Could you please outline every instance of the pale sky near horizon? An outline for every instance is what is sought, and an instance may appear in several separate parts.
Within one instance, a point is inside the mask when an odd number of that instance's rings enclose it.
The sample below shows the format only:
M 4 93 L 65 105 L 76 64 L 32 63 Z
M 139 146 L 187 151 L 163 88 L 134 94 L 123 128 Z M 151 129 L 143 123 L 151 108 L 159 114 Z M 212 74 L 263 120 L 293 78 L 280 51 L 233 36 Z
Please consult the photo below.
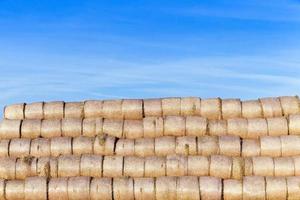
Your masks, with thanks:
M 0 5 L 0 107 L 10 103 L 59 100 L 74 101 L 89 99 L 140 98 L 176 96 L 199 96 L 204 98 L 213 97 L 251 99 L 259 97 L 300 94 L 300 0 L 287 0 L 261 1 L 257 0 L 233 1 L 224 0 L 208 1 L 103 1 L 81 0 L 42 1 L 36 0 L 1 0 Z

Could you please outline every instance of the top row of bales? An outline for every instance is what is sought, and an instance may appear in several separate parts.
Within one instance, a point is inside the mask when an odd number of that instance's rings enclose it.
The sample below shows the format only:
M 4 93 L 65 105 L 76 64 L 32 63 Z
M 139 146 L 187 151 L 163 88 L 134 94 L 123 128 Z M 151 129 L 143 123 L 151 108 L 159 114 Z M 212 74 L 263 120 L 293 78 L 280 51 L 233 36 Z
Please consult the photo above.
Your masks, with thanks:
M 239 99 L 225 99 L 217 98 L 201 99 L 197 97 L 189 97 L 179 98 L 179 97 L 155 99 L 129 99 L 107 100 L 90 100 L 82 102 L 66 102 L 60 101 L 46 102 L 24 103 L 8 105 L 4 109 L 4 119 L 51 119 L 74 118 L 91 118 L 100 117 L 110 119 L 141 119 L 145 117 L 155 116 L 156 117 L 172 115 L 180 116 L 200 116 L 211 119 L 250 118 L 287 116 L 291 114 L 300 114 L 300 99 L 296 96 L 284 96 L 282 97 L 273 97 L 242 101 Z

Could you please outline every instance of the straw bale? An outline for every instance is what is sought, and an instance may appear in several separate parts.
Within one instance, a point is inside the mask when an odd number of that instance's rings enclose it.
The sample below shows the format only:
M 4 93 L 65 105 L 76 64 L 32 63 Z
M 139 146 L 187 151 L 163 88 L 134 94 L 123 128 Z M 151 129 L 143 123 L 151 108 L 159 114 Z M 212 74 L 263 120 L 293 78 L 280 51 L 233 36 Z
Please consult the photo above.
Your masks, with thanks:
M 64 177 L 60 178 L 52 178 L 49 180 L 48 187 L 48 196 L 49 200 L 68 200 L 68 178 Z
M 50 119 L 48 120 L 42 120 L 41 125 L 41 130 L 40 135 L 45 138 L 58 137 L 60 137 L 62 134 L 62 121 L 58 119 Z
M 65 103 L 62 101 L 54 101 L 52 102 L 45 102 L 44 105 L 43 110 L 44 108 L 44 119 L 62 119 L 64 116 L 64 109 Z
M 164 157 L 150 156 L 145 158 L 145 177 L 154 177 L 165 176 L 166 174 L 166 158 Z
M 68 180 L 68 199 L 71 200 L 75 200 L 90 199 L 90 181 L 91 181 L 90 177 L 70 177 Z
M 221 103 L 222 103 L 222 107 L 221 105 L 222 111 L 222 119 L 238 118 L 241 117 L 242 112 L 242 108 L 240 99 L 223 99 Z
M 201 115 L 200 108 L 200 98 L 196 97 L 184 97 L 182 98 L 181 99 L 181 115 L 184 116 L 192 116 L 196 115 L 199 116 Z
M 50 158 L 48 157 L 42 157 L 37 160 L 37 171 L 36 171 L 38 176 L 50 177 L 50 170 L 51 172 L 50 165 Z
M 6 139 L 2 139 L 4 140 L 0 140 L 0 157 L 8 157 L 9 155 L 9 146 L 10 140 Z
M 122 138 L 124 136 L 123 133 L 123 120 L 117 120 L 105 119 L 103 125 L 103 133 L 107 134 L 111 136 L 117 137 L 118 138 Z
M 202 117 L 196 116 L 187 116 L 186 119 L 186 135 L 191 136 L 202 136 L 206 135 L 207 131 L 207 123 L 208 125 L 207 119 Z
M 251 200 L 255 199 L 260 200 L 265 200 L 266 194 L 266 186 L 265 179 L 264 177 L 256 176 L 251 176 L 253 177 L 248 176 L 243 178 L 243 200 Z
M 259 137 L 263 136 L 268 135 L 268 128 L 266 119 L 262 118 L 258 118 L 254 119 L 248 119 L 248 125 L 247 138 L 253 139 L 257 139 Z
M 134 155 L 134 140 L 128 139 L 119 139 L 116 144 L 115 150 L 115 154 L 117 155 L 126 156 Z
M 37 120 L 33 119 L 27 119 L 29 120 L 24 120 L 22 121 L 21 130 L 21 137 L 26 138 L 37 138 L 41 136 L 41 133 L 42 121 L 38 119 Z
M 233 156 L 240 156 L 241 154 L 241 141 L 239 137 L 237 136 L 220 136 L 219 139 L 219 148 L 220 152 L 218 152 L 222 155 Z
M 238 136 L 242 138 L 246 138 L 247 137 L 248 127 L 248 123 L 247 119 L 241 118 L 235 118 L 233 119 L 228 119 L 227 122 L 227 133 L 230 135 Z
M 243 175 L 244 177 L 245 171 L 245 162 L 243 158 L 239 157 L 233 157 L 232 160 L 232 167 L 231 178 L 234 179 L 242 179 Z
M 228 179 L 223 181 L 223 194 L 224 200 L 241 200 L 243 195 L 243 188 L 242 181 L 240 180 L 236 180 Z
M 135 178 L 134 181 L 134 194 L 135 200 L 145 200 L 143 199 L 151 200 L 155 200 L 155 180 L 152 178 Z
M 82 102 L 67 102 L 65 103 L 64 112 L 64 118 L 83 118 L 84 116 L 84 103 Z
M 216 120 L 221 119 L 221 99 L 219 98 L 212 98 L 208 99 L 201 99 L 201 116 L 205 117 L 211 120 L 214 119 Z
M 160 177 L 156 178 L 156 200 L 172 200 L 177 199 L 176 190 L 177 192 L 176 184 L 177 186 L 176 182 L 177 178 L 175 177 L 163 176 L 165 177 Z
M 60 156 L 58 159 L 58 177 L 66 177 L 79 176 L 80 174 L 80 158 L 79 156 L 67 155 L 68 156 L 64 155 L 66 156 Z
M 278 158 L 274 158 L 274 175 L 277 176 L 294 176 L 295 174 L 295 170 L 293 158 L 289 157 L 280 157 Z
M 138 120 L 143 118 L 143 100 L 139 99 L 124 99 L 122 103 L 122 114 L 124 119 L 127 119 Z
M 187 175 L 188 168 L 187 164 L 188 164 L 186 156 L 174 155 L 168 155 L 166 159 L 166 172 L 167 176 L 183 176 Z
M 92 118 L 101 117 L 103 116 L 102 111 L 102 109 L 103 101 L 99 100 L 89 100 L 84 102 L 84 117 L 87 118 Z
M 72 154 L 72 138 L 68 137 L 53 137 L 55 138 L 51 138 L 50 143 L 51 156 L 57 157 L 58 156 L 63 155 L 67 155 Z
M 30 155 L 36 157 L 47 156 L 51 155 L 50 144 L 50 140 L 47 138 L 36 138 L 31 141 L 31 144 Z
M 281 142 L 280 137 L 264 136 L 260 138 L 261 155 L 264 156 L 277 157 L 281 156 Z
M 125 157 L 124 158 L 124 176 L 129 177 L 144 177 L 145 173 L 145 159 L 141 157 L 133 156 L 127 156 Z
M 153 117 L 162 116 L 162 103 L 161 99 L 145 99 L 144 102 L 144 113 L 145 117 Z
M 263 117 L 263 113 L 260 101 L 256 100 L 247 100 L 242 102 L 242 117 L 250 119 L 250 118 L 254 118 Z
M 293 157 L 292 157 L 294 164 L 294 172 L 295 174 L 293 175 L 298 176 L 300 175 L 300 156 L 295 156 Z
M 126 120 L 124 121 L 123 136 L 126 138 L 131 139 L 140 138 L 144 136 L 143 129 L 143 121 L 141 120 Z
M 180 115 L 181 109 L 181 98 L 177 98 L 173 97 L 175 98 L 163 98 L 162 101 L 162 112 L 163 116 L 176 115 Z
M 93 148 L 94 154 L 105 155 L 113 155 L 114 153 L 115 143 L 116 139 L 115 137 L 111 137 L 106 135 L 97 135 L 99 136 L 95 137 Z
M 218 137 L 214 136 L 201 136 L 203 137 L 198 137 L 198 154 L 200 155 L 209 156 L 207 155 L 219 154 L 219 148 Z
M 194 136 L 183 136 L 181 137 L 177 137 L 176 140 L 176 148 L 175 150 L 176 154 L 187 155 L 197 155 L 197 144 L 196 137 Z
M 91 200 L 112 200 L 112 194 L 113 196 L 112 189 L 112 179 L 110 178 L 93 178 L 90 185 L 90 196 Z
M 97 177 L 101 177 L 102 175 L 102 165 L 103 157 L 98 155 L 83 155 L 81 156 L 80 167 L 80 175 L 83 176 Z
M 143 127 L 144 131 L 143 133 L 144 137 L 151 137 L 149 138 L 155 137 L 159 137 L 163 136 L 164 122 L 163 118 L 161 117 L 145 117 L 147 118 L 143 118 Z
M 0 179 L 0 200 L 5 200 L 5 188 L 6 180 L 2 179 Z
M 262 107 L 263 115 L 265 117 L 273 117 L 282 116 L 283 114 L 279 98 L 267 97 L 268 98 L 263 98 L 259 99 L 261 103 Z
M 88 154 L 92 154 L 93 152 L 93 148 L 94 138 L 81 136 L 82 137 L 77 137 L 73 138 L 72 145 L 73 149 L 73 154 L 75 155 Z
M 209 174 L 209 166 L 210 162 L 208 157 L 202 156 L 188 156 L 188 175 L 191 176 L 208 176 Z
M 290 135 L 286 136 L 280 136 L 281 144 L 281 148 L 282 156 L 294 156 L 299 155 L 300 151 L 300 136 L 293 135 Z
M 247 176 L 253 175 L 253 165 L 252 158 L 244 158 L 244 175 Z
M 5 194 L 6 200 L 23 200 L 25 196 L 24 192 L 24 188 L 25 186 L 24 181 L 20 180 L 11 180 L 6 182 L 5 190 Z
M 16 166 L 16 158 L 12 158 L 8 157 L 6 158 L 2 158 L 0 164 L 0 178 L 7 179 L 15 179 L 16 171 L 15 164 Z
M 242 142 L 242 157 L 248 157 L 259 156 L 261 152 L 260 153 L 261 149 L 260 142 L 259 140 L 251 139 L 243 139 Z
M 164 156 L 172 154 L 175 154 L 176 144 L 176 138 L 171 136 L 165 136 L 163 137 L 155 138 L 155 155 L 158 156 Z
M 273 136 L 288 135 L 288 123 L 286 118 L 284 117 L 276 117 L 274 118 L 267 118 L 268 131 L 268 135 Z
M 31 140 L 26 138 L 13 138 L 15 139 L 11 139 L 9 147 L 9 155 L 13 157 L 22 157 L 29 156 L 30 152 L 30 148 Z
M 208 123 L 208 129 L 209 135 L 214 135 L 219 136 L 228 134 L 227 133 L 227 121 L 225 120 L 210 120 Z
M 105 156 L 103 162 L 103 177 L 121 177 L 123 174 L 123 170 L 124 158 L 121 156 Z
M 288 119 L 288 120 L 289 124 L 288 122 L 289 134 L 292 135 L 300 135 L 300 114 L 296 114 L 294 115 L 290 115 Z
M 82 125 L 82 134 L 83 136 L 92 137 L 96 135 L 97 135 L 96 130 L 96 119 L 94 118 L 85 118 L 84 120 L 83 118 Z M 101 121 L 102 123 L 102 120 Z
M 288 177 L 286 178 L 287 184 L 287 189 L 288 195 L 287 193 L 288 200 L 295 200 L 300 199 L 300 187 L 299 189 L 300 181 L 300 177 L 298 176 L 291 176 L 293 177 Z
M 210 158 L 210 165 L 209 172 L 210 176 L 219 177 L 224 179 L 228 179 L 231 178 L 232 166 L 232 158 L 230 157 L 225 156 L 221 155 L 212 155 Z
M 181 136 L 185 135 L 185 118 L 180 116 L 166 116 L 164 119 L 164 136 Z
M 63 119 L 62 122 L 62 136 L 66 136 L 73 137 L 81 136 L 82 134 L 82 120 L 80 119 Z
M 45 177 L 30 177 L 25 180 L 25 191 L 24 189 L 25 195 L 25 200 L 46 200 L 47 198 L 47 190 L 48 192 L 47 183 L 47 178 Z
M 113 179 L 113 199 L 116 200 L 134 200 L 134 186 L 133 179 L 131 178 L 117 178 Z
M 104 118 L 111 119 L 123 119 L 122 110 L 122 101 L 124 101 L 119 99 L 117 100 L 104 100 L 102 106 L 102 113 Z
M 197 177 L 188 176 L 184 176 L 182 177 L 178 177 L 177 180 L 177 199 L 181 199 L 196 200 L 200 200 L 200 189 L 198 179 Z
M 24 158 L 19 158 L 16 160 L 15 169 L 16 179 L 24 179 L 32 175 L 36 175 L 36 172 L 31 172 L 31 167 L 33 158 L 31 157 L 26 157 Z
M 21 134 L 21 120 L 11 120 L 3 119 L 0 123 L 0 139 L 4 139 L 19 138 Z
M 205 176 L 203 176 L 199 178 L 200 191 L 200 195 L 202 200 L 221 200 L 222 198 L 222 181 L 220 178 Z
M 258 176 L 274 176 L 274 163 L 273 158 L 269 157 L 254 157 L 252 158 L 253 168 L 253 175 Z
M 7 119 L 24 119 L 24 111 L 25 105 L 24 103 L 20 103 L 18 104 L 14 104 L 5 106 L 4 109 L 4 118 Z
M 34 102 L 36 103 L 26 104 L 25 107 L 25 112 L 24 110 L 25 119 L 42 119 L 44 118 L 43 109 L 44 103 L 42 102 Z
M 135 140 L 135 148 L 134 146 L 135 151 L 135 155 L 144 157 L 146 156 L 150 156 L 154 155 L 155 144 L 154 143 L 154 138 L 140 138 Z
M 283 177 L 266 177 L 266 199 L 270 200 L 285 199 L 286 199 L 287 195 L 287 188 L 286 179 Z
M 296 96 L 281 96 L 283 97 L 279 97 L 282 109 L 283 115 L 286 116 L 288 115 L 300 113 L 299 100 L 300 99 Z

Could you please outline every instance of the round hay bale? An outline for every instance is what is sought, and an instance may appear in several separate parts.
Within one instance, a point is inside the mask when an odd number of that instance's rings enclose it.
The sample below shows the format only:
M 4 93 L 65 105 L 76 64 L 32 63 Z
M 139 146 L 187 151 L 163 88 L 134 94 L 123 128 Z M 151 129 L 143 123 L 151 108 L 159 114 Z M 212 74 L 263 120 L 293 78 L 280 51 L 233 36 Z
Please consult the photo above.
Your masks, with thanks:
M 122 110 L 122 101 L 124 101 L 119 99 L 117 100 L 104 100 L 102 106 L 102 113 L 104 118 L 111 119 L 123 119 Z
M 198 154 L 200 155 L 207 156 L 215 154 L 219 154 L 219 148 L 218 137 L 214 136 L 201 136 L 203 137 L 198 137 Z
M 164 157 L 152 156 L 150 157 L 146 157 L 145 160 L 145 174 L 144 172 L 145 177 L 154 177 L 165 176 L 166 174 L 166 158 Z
M 139 99 L 124 99 L 122 102 L 122 114 L 124 119 L 135 120 L 139 120 L 143 118 L 143 100 Z
M 49 165 L 50 163 L 50 177 L 58 177 L 58 159 L 56 158 L 51 157 L 50 160 Z
M 155 180 L 152 178 L 135 178 L 134 181 L 134 198 L 136 199 L 140 199 L 155 200 Z
M 207 119 L 202 117 L 196 116 L 187 116 L 186 119 L 186 135 L 189 136 L 203 136 L 207 134 L 207 123 L 208 125 Z
M 209 166 L 210 162 L 208 158 L 209 157 L 201 156 L 188 156 L 188 161 L 187 159 L 188 165 L 188 175 L 191 176 L 208 176 L 209 174 Z
M 284 117 L 276 117 L 274 118 L 267 118 L 268 131 L 268 135 L 273 136 L 288 135 L 288 123 L 286 118 Z
M 127 156 L 134 155 L 135 154 L 134 149 L 134 140 L 128 139 L 118 139 L 116 145 L 115 150 L 115 154 L 118 155 L 123 156 Z
M 87 118 L 92 118 L 101 117 L 103 116 L 102 111 L 102 109 L 103 101 L 99 100 L 89 100 L 84 102 L 84 117 Z
M 244 118 L 248 118 L 248 119 L 252 118 L 256 118 L 263 117 L 263 113 L 260 101 L 258 100 L 247 100 L 242 102 L 242 117 Z
M 185 134 L 185 117 L 179 116 L 166 116 L 164 119 L 164 136 L 184 136 Z
M 262 136 L 264 136 L 268 135 L 268 128 L 266 119 L 262 118 L 256 119 L 248 119 L 248 125 L 247 138 L 252 139 L 256 139 Z
M 24 181 L 20 180 L 10 180 L 6 182 L 5 191 L 5 196 L 6 200 L 23 200 L 25 196 L 24 192 L 24 188 L 25 186 Z
M 253 175 L 256 176 L 274 176 L 274 163 L 273 158 L 269 157 L 254 157 L 252 158 L 253 168 Z
M 96 134 L 94 135 L 102 135 L 103 133 L 103 127 L 104 119 L 102 118 L 98 118 L 94 119 L 96 120 L 95 124 L 96 122 L 96 133 L 95 131 Z
M 44 105 L 44 119 L 62 119 L 64 116 L 64 109 L 65 103 L 62 101 L 54 101 L 52 102 L 45 102 Z
M 88 154 L 92 154 L 93 152 L 93 146 L 94 138 L 81 136 L 82 137 L 77 137 L 73 138 L 72 143 L 72 147 L 73 147 L 72 151 L 74 155 Z
M 217 136 L 226 135 L 227 133 L 227 121 L 225 120 L 210 120 L 208 123 L 208 133 L 209 135 L 213 135 Z
M 153 117 L 162 116 L 162 103 L 161 99 L 144 99 L 144 113 L 145 117 Z
M 222 181 L 220 178 L 204 176 L 199 178 L 200 192 L 201 199 L 206 200 L 221 200 L 222 198 Z
M 294 170 L 295 176 L 299 176 L 300 174 L 300 156 L 295 156 L 291 159 L 293 159 L 295 171 Z
M 61 155 L 67 155 L 72 154 L 72 138 L 68 137 L 55 137 L 50 139 L 50 146 L 51 156 L 56 157 L 57 157 Z
M 260 138 L 261 156 L 264 156 L 277 157 L 281 156 L 281 142 L 280 137 L 264 136 Z
M 15 179 L 16 171 L 15 164 L 16 166 L 16 158 L 12 158 L 8 157 L 10 158 L 2 158 L 0 164 L 0 178 L 3 179 Z
M 283 97 L 279 97 L 280 102 L 282 109 L 283 115 L 286 116 L 293 114 L 295 114 L 300 113 L 299 100 L 300 99 L 296 96 L 281 96 Z
M 249 176 L 253 175 L 253 165 L 252 158 L 244 158 L 244 174 L 245 176 Z
M 48 138 L 54 137 L 58 137 L 62 136 L 62 124 L 61 120 L 57 119 L 50 119 L 48 120 L 42 120 L 41 125 L 41 137 Z
M 259 140 L 251 139 L 243 139 L 242 142 L 242 157 L 247 157 L 260 156 L 261 150 L 260 146 L 260 142 Z
M 135 140 L 135 148 L 134 146 L 135 151 L 135 155 L 143 157 L 147 156 L 151 156 L 154 155 L 154 138 L 140 138 Z
M 188 164 L 186 156 L 174 155 L 168 155 L 166 159 L 166 172 L 167 176 L 186 176 L 187 174 L 188 168 L 187 164 Z
M 201 106 L 200 111 L 201 109 L 201 116 L 204 117 L 208 118 L 210 120 L 216 120 L 221 119 L 221 99 L 219 98 L 212 98 L 208 99 L 201 99 L 200 106 Z
M 90 199 L 90 181 L 91 181 L 90 177 L 71 177 L 69 178 L 68 179 L 68 199 L 71 200 L 75 200 Z
M 221 155 L 232 156 L 240 156 L 241 154 L 241 139 L 237 136 L 220 136 L 219 139 L 219 152 Z
M 245 173 L 245 162 L 243 158 L 239 157 L 233 157 L 232 160 L 232 168 L 231 177 L 232 179 L 236 179 L 241 180 Z
M 119 138 L 123 138 L 124 137 L 123 132 L 123 125 L 124 121 L 122 120 L 118 120 L 104 119 L 103 128 L 103 133 L 105 134 Z
M 300 115 L 298 114 L 294 114 L 296 115 L 291 115 L 288 117 L 288 121 L 289 123 L 288 122 L 289 134 L 292 135 L 300 135 Z
M 266 194 L 266 186 L 265 179 L 264 177 L 256 176 L 251 176 L 253 177 L 248 176 L 243 178 L 243 200 L 250 200 L 254 199 L 261 200 L 265 200 Z
M 199 116 L 201 115 L 200 108 L 200 98 L 196 97 L 184 97 L 182 98 L 181 99 L 181 115 L 184 116 L 192 116 L 196 115 Z
M 162 112 L 163 116 L 168 116 L 172 115 L 176 116 L 180 115 L 181 109 L 181 98 L 177 98 L 174 97 L 170 98 L 163 98 L 162 101 Z
M 283 177 L 266 177 L 266 199 L 270 200 L 285 199 L 287 198 L 287 188 L 286 179 Z
M 231 178 L 232 166 L 232 158 L 230 157 L 225 156 L 221 155 L 212 155 L 210 158 L 210 165 L 209 172 L 210 176 L 219 177 L 224 179 L 228 179 Z
M 116 200 L 134 200 L 134 186 L 133 179 L 131 178 L 117 178 L 113 179 L 113 199 Z
M 94 154 L 103 155 L 114 155 L 115 143 L 116 139 L 115 137 L 111 137 L 106 135 L 100 135 L 95 137 L 93 148 Z
M 19 138 L 21 135 L 21 120 L 11 120 L 3 119 L 0 123 L 0 139 L 4 139 Z
M 30 172 L 30 176 L 37 176 L 37 166 L 38 158 L 33 157 L 29 157 L 27 161 L 26 159 L 26 162 L 31 163 L 30 169 L 31 167 Z
M 85 136 L 90 137 L 94 137 L 96 134 L 97 136 L 96 131 L 96 119 L 92 118 L 85 118 L 84 120 L 83 118 L 82 127 L 82 135 Z
M 43 113 L 43 109 L 44 103 L 42 102 L 34 102 L 36 103 L 26 104 L 25 107 L 25 112 L 24 110 L 25 119 L 42 119 L 44 118 Z
M 9 155 L 9 146 L 10 140 L 6 139 L 2 139 L 4 140 L 0 140 L 0 157 L 8 157 Z
M 48 190 L 47 185 L 47 178 L 45 177 L 30 177 L 25 180 L 25 200 L 46 200 L 47 198 L 47 194 Z
M 274 175 L 277 176 L 294 176 L 295 174 L 295 170 L 293 158 L 289 157 L 280 157 L 278 158 L 274 158 Z
M 176 144 L 176 138 L 171 136 L 165 136 L 163 137 L 155 138 L 155 146 L 154 151 L 155 149 L 155 155 L 158 156 L 164 156 L 172 154 L 175 154 Z
M 31 167 L 33 158 L 31 157 L 26 157 L 24 158 L 18 158 L 16 162 L 15 168 L 16 168 L 15 172 L 16 176 L 16 179 L 26 179 L 24 178 L 28 177 L 32 175 L 35 175 L 35 171 L 33 174 L 31 171 Z
M 177 199 L 177 190 L 176 185 L 177 179 L 176 177 L 172 177 L 164 176 L 165 177 L 160 177 L 156 178 L 156 200 L 166 200 Z
M 24 157 L 29 156 L 30 152 L 30 148 L 31 140 L 26 138 L 14 138 L 16 139 L 11 139 L 9 147 L 9 155 L 12 157 Z
M 6 180 L 2 179 L 0 179 L 0 200 L 5 200 L 5 188 Z
M 65 103 L 64 112 L 64 118 L 83 118 L 84 116 L 84 112 L 83 107 L 84 109 L 84 103 L 82 102 L 67 102 Z
M 242 181 L 238 180 L 234 180 L 228 179 L 223 181 L 223 194 L 224 200 L 241 200 L 243 195 L 243 190 Z
M 31 138 L 31 139 L 40 137 L 41 135 L 42 121 L 38 119 L 37 120 L 33 119 L 29 120 L 23 120 L 21 128 L 21 137 L 24 138 Z
M 58 177 L 68 177 L 79 176 L 80 174 L 80 157 L 78 156 L 69 155 L 67 156 L 60 156 L 58 159 Z
M 48 196 L 49 200 L 68 200 L 68 178 L 52 178 L 49 180 L 48 187 Z
M 124 176 L 127 177 L 144 177 L 145 173 L 145 159 L 141 157 L 133 156 L 127 156 L 125 157 L 124 158 Z
M 176 148 L 175 150 L 176 154 L 187 155 L 197 155 L 197 144 L 196 137 L 194 136 L 183 136 L 181 137 L 177 137 L 176 140 Z
M 51 155 L 50 144 L 50 140 L 47 138 L 36 138 L 31 141 L 31 144 L 30 155 L 36 157 L 49 156 Z
M 241 117 L 242 113 L 242 108 L 240 99 L 224 99 L 220 102 L 222 103 L 221 109 L 222 107 L 222 119 L 238 118 Z
M 183 177 L 178 177 L 177 180 L 177 189 L 176 187 L 177 193 L 177 199 L 181 199 L 196 200 L 200 200 L 200 189 L 198 179 L 197 177 L 192 177 L 185 176 Z
M 50 177 L 51 170 L 50 167 L 50 158 L 48 157 L 42 157 L 37 160 L 37 176 L 48 177 Z
M 227 133 L 230 135 L 237 136 L 243 138 L 247 138 L 248 128 L 248 123 L 247 119 L 243 118 L 236 118 L 232 119 L 228 119 L 227 122 Z
M 144 136 L 143 133 L 143 121 L 141 120 L 125 120 L 124 122 L 123 133 L 124 137 L 129 139 L 142 138 Z
M 90 199 L 93 200 L 112 200 L 113 193 L 112 192 L 112 179 L 110 178 L 93 178 L 90 185 Z
M 260 101 L 262 108 L 264 118 L 265 117 L 274 117 L 281 116 L 283 115 L 281 106 L 279 98 L 267 97 L 269 98 L 262 98 L 258 100 Z
M 299 155 L 300 151 L 300 136 L 293 135 L 289 135 L 287 136 L 280 136 L 281 144 L 281 154 L 283 157 L 288 156 L 294 156 Z
M 62 123 L 62 136 L 77 137 L 82 135 L 82 119 L 63 119 L 61 123 Z
M 80 167 L 80 175 L 83 176 L 97 177 L 101 177 L 102 175 L 102 165 L 103 157 L 98 155 L 83 155 L 81 156 Z
M 18 104 L 14 104 L 5 106 L 4 109 L 4 118 L 7 119 L 12 119 L 10 120 L 17 119 L 24 119 L 25 115 L 24 117 L 24 111 L 25 105 L 24 103 L 20 103 Z
M 300 183 L 300 177 L 298 176 L 294 176 L 290 177 L 286 177 L 287 187 L 287 193 L 288 193 L 287 195 L 289 200 L 295 200 L 300 198 L 300 191 L 299 187 Z
M 161 117 L 145 117 L 147 118 L 143 118 L 143 136 L 146 137 L 150 138 L 159 137 L 163 136 L 163 118 Z
M 122 177 L 123 173 L 123 169 L 124 157 L 120 156 L 106 156 L 104 157 L 103 166 L 103 177 Z

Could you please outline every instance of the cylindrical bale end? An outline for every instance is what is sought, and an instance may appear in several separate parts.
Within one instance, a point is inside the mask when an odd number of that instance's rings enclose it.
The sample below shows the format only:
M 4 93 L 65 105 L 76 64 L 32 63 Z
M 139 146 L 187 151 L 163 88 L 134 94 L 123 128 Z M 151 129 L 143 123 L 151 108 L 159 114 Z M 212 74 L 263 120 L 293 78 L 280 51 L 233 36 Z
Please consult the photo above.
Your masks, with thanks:
M 279 98 L 267 97 L 268 98 L 262 98 L 258 100 L 260 101 L 262 108 L 264 118 L 265 117 L 275 117 L 282 116 L 282 110 Z
M 71 119 L 63 119 L 62 122 L 61 127 L 62 125 L 62 136 L 75 137 L 81 136 L 82 134 L 82 119 L 73 119 L 69 118 Z
M 279 97 L 283 113 L 284 116 L 288 116 L 288 115 L 300 113 L 299 100 L 300 99 L 296 96 L 281 96 L 283 97 Z
M 47 198 L 48 187 L 47 186 L 47 178 L 45 177 L 30 177 L 25 180 L 25 199 L 28 200 L 46 200 Z
M 90 177 L 71 177 L 69 178 L 68 179 L 68 199 L 70 200 L 89 199 L 90 199 L 90 184 L 91 180 Z
M 250 177 L 248 176 L 243 178 L 243 200 L 250 200 L 254 199 L 261 200 L 265 200 L 266 194 L 266 188 L 265 177 L 255 176 Z
M 144 102 L 144 113 L 145 117 L 157 117 L 162 116 L 162 103 L 161 99 L 145 99 Z
M 124 119 L 135 120 L 139 120 L 143 118 L 143 100 L 139 99 L 124 99 L 122 103 L 122 114 Z
M 221 105 L 222 111 L 222 119 L 238 118 L 241 117 L 242 112 L 242 108 L 240 99 L 223 99 L 222 102 L 222 107 Z
M 177 180 L 177 198 L 180 199 L 199 200 L 200 200 L 200 189 L 199 184 L 198 177 L 184 176 L 182 177 L 178 177 Z
M 208 199 L 221 200 L 222 198 L 222 181 L 220 178 L 204 176 L 199 178 L 200 192 L 201 199 Z
M 218 177 L 220 178 L 227 179 L 231 178 L 232 166 L 232 158 L 230 157 L 225 156 L 221 155 L 212 155 L 210 159 L 210 168 L 209 172 L 210 176 Z
M 195 115 L 199 116 L 201 115 L 200 108 L 200 98 L 196 97 L 183 97 L 185 98 L 181 98 L 181 115 L 184 116 L 195 116 Z
M 117 100 L 105 100 L 103 101 L 102 110 L 103 117 L 109 119 L 123 119 L 122 110 L 122 101 L 124 101 L 119 99 Z
M 204 117 L 205 117 L 211 120 L 214 119 L 216 120 L 221 119 L 221 99 L 219 98 L 212 98 L 208 99 L 201 99 L 201 104 L 200 102 L 201 108 L 200 107 L 201 112 L 201 116 Z
M 102 107 L 103 101 L 99 100 L 89 100 L 84 102 L 84 117 L 87 118 L 94 118 L 101 117 L 103 116 L 102 111 Z
M 60 137 L 62 134 L 62 121 L 58 119 L 51 119 L 47 120 L 42 120 L 41 129 L 41 136 L 45 138 L 58 137 Z
M 165 156 L 173 154 L 175 154 L 176 144 L 176 138 L 171 136 L 165 136 L 163 137 L 155 138 L 155 155 L 158 156 Z
M 64 112 L 64 118 L 83 118 L 84 116 L 84 112 L 83 107 L 84 109 L 84 103 L 82 102 L 67 102 L 65 103 Z
M 18 104 L 14 104 L 5 106 L 4 109 L 4 118 L 7 119 L 24 119 L 24 113 L 25 103 L 20 103 Z
M 26 104 L 25 107 L 25 119 L 42 119 L 44 118 L 44 114 L 43 110 L 44 104 L 43 102 L 34 102 L 36 103 Z
M 176 97 L 172 98 L 163 98 L 162 101 L 162 110 L 163 116 L 168 116 L 172 115 L 176 116 L 180 115 L 181 107 L 181 98 L 177 98 Z
M 65 103 L 62 101 L 54 101 L 52 102 L 45 102 L 44 105 L 44 119 L 62 119 L 64 116 L 64 107 Z

